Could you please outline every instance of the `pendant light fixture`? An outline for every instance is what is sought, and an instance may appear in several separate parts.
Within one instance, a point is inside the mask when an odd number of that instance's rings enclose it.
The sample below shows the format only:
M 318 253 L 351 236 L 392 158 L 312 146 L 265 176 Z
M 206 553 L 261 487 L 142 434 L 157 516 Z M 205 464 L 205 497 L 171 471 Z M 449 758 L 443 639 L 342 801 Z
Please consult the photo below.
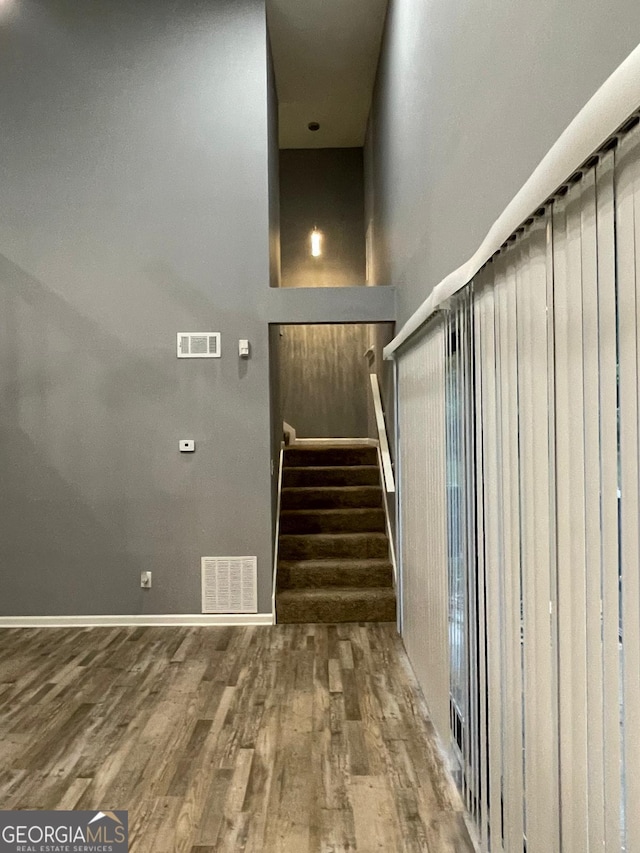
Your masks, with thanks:
M 322 233 L 318 229 L 316 225 L 310 234 L 311 251 L 311 255 L 316 258 L 321 256 L 322 252 Z

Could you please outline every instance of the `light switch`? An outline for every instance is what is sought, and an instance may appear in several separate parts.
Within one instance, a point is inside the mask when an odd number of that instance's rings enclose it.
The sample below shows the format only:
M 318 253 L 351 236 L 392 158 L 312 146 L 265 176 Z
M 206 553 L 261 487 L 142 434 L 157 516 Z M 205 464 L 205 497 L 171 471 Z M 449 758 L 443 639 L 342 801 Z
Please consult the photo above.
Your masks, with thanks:
M 239 357 L 241 358 L 248 359 L 250 355 L 250 345 L 248 340 L 244 339 L 239 339 Z
M 179 441 L 179 448 L 180 452 L 195 452 L 195 440 L 190 440 L 184 439 Z

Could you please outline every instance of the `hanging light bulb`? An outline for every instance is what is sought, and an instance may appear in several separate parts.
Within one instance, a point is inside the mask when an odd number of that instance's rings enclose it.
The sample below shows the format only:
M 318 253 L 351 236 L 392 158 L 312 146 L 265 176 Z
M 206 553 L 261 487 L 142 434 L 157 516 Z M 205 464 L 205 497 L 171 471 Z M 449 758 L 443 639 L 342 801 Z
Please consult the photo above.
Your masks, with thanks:
M 321 249 L 322 239 L 322 233 L 315 226 L 311 234 L 311 253 L 313 257 L 320 257 L 322 253 L 322 247 Z

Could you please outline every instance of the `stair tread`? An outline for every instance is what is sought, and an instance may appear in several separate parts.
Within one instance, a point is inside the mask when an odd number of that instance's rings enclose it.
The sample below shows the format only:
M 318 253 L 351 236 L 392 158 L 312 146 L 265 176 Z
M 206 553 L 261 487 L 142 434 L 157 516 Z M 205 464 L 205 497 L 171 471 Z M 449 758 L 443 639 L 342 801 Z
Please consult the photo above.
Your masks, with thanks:
M 331 439 L 326 441 L 319 441 L 316 443 L 298 443 L 289 445 L 285 447 L 285 451 L 289 453 L 299 453 L 323 451 L 332 451 L 337 449 L 346 452 L 363 449 L 375 450 L 377 446 L 368 443 L 366 439 L 359 441 L 355 440 L 348 443 L 343 443 L 338 439 Z
M 302 559 L 280 560 L 279 566 L 289 568 L 298 567 L 313 568 L 315 567 L 322 568 L 330 566 L 338 566 L 343 567 L 346 571 L 350 568 L 369 567 L 373 568 L 380 567 L 389 567 L 392 565 L 390 560 L 386 558 L 325 558 L 323 559 Z
M 313 472 L 313 471 L 324 472 L 329 471 L 352 472 L 360 469 L 373 470 L 378 471 L 378 465 L 371 463 L 367 463 L 365 464 L 339 465 L 338 464 L 324 465 L 289 465 L 287 470 L 297 470 L 302 469 Z
M 329 466 L 295 466 L 283 467 L 283 485 L 285 489 L 298 487 L 307 488 L 354 486 L 380 486 L 380 473 L 377 465 Z
M 377 460 L 377 450 L 375 446 L 365 444 L 351 445 L 328 445 L 310 445 L 289 447 L 285 449 L 283 463 L 285 468 L 305 466 L 333 466 L 340 465 L 344 466 L 375 465 Z
M 358 589 L 364 588 L 389 587 L 393 585 L 393 565 L 387 557 L 371 558 L 356 557 L 348 558 L 333 557 L 335 558 L 290 559 L 278 561 L 278 590 L 329 587 Z
M 284 486 L 281 492 L 302 493 L 334 492 L 345 493 L 353 493 L 365 491 L 370 492 L 382 492 L 381 485 L 365 484 L 360 485 L 356 484 L 337 485 L 297 486 Z
M 357 514 L 383 513 L 383 507 L 319 507 L 317 508 L 287 509 L 281 509 L 281 515 L 296 516 L 336 515 Z
M 334 532 L 312 533 L 287 533 L 280 534 L 281 538 L 305 539 L 311 537 L 317 538 L 337 539 L 359 539 L 366 538 L 387 539 L 386 533 L 373 531 L 369 532 L 358 531 L 356 532 Z
M 297 443 L 286 446 L 285 450 L 289 452 L 302 452 L 320 450 L 332 450 L 338 448 L 347 451 L 352 449 L 371 448 L 375 449 L 375 445 L 368 443 L 367 438 L 342 439 L 334 438 L 322 440 L 314 439 L 311 441 L 307 439 L 302 440 L 306 443 Z M 343 443 L 346 441 L 350 443 Z
M 379 485 L 350 485 L 323 486 L 284 487 L 281 493 L 281 510 L 341 509 L 339 508 L 367 509 L 383 507 L 382 490 Z
M 389 586 L 379 587 L 360 587 L 356 588 L 336 586 L 328 586 L 326 587 L 310 587 L 280 590 L 277 594 L 278 599 L 282 601 L 301 598 L 310 599 L 323 599 L 336 597 L 342 600 L 351 599 L 386 598 L 390 600 L 395 600 L 395 589 Z

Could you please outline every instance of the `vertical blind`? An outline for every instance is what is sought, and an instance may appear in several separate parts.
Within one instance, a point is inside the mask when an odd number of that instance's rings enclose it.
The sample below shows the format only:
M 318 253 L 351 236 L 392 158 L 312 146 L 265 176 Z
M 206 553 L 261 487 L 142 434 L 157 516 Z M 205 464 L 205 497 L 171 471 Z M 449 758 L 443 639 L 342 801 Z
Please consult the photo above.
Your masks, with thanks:
M 445 566 L 447 560 L 445 478 L 445 447 L 442 434 L 445 417 L 445 384 L 443 327 L 436 325 L 406 355 L 398 364 L 398 384 L 402 398 L 402 418 L 404 434 L 400 454 L 405 493 L 402 503 L 401 528 L 407 533 L 402 535 L 404 572 L 402 587 L 402 607 L 405 644 L 414 669 L 423 689 L 435 726 L 441 732 L 449 729 L 449 650 L 447 617 L 448 607 L 448 577 L 446 572 L 433 570 Z
M 483 850 L 510 853 L 640 852 L 640 416 L 639 393 L 640 367 L 640 130 L 636 127 L 596 159 L 531 218 L 526 225 L 431 322 L 420 337 L 412 339 L 397 354 L 402 579 L 405 644 L 439 732 L 458 761 L 460 787 Z

